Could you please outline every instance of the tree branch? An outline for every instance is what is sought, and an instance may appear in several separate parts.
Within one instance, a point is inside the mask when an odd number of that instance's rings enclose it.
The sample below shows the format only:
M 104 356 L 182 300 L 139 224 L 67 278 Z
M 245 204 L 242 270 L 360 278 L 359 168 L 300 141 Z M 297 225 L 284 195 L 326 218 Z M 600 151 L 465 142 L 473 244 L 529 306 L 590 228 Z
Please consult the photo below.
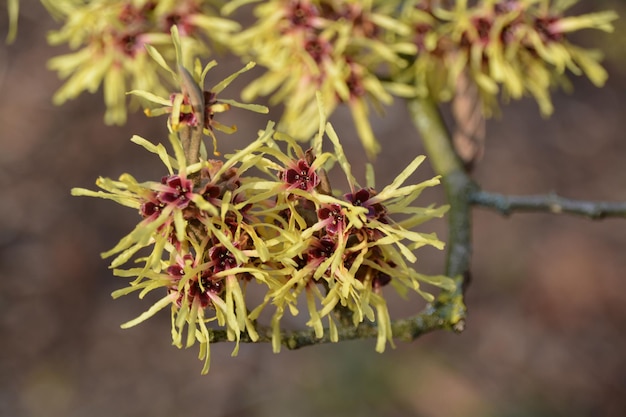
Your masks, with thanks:
M 409 109 L 414 123 L 420 133 L 431 164 L 436 174 L 441 176 L 450 209 L 448 217 L 449 223 L 449 234 L 446 272 L 450 277 L 466 273 L 469 267 L 471 252 L 471 210 L 469 196 L 476 187 L 464 170 L 463 165 L 454 150 L 450 134 L 444 123 L 436 103 L 430 98 L 418 98 L 409 101 Z
M 455 330 L 462 330 L 466 311 L 463 301 L 463 293 L 469 282 L 469 269 L 471 254 L 471 208 L 469 197 L 475 186 L 465 171 L 461 162 L 454 150 L 450 133 L 447 129 L 437 105 L 431 97 L 411 99 L 408 103 L 408 108 L 414 124 L 420 133 L 431 164 L 436 174 L 441 176 L 450 210 L 448 216 L 449 231 L 448 248 L 446 264 L 446 274 L 456 280 L 457 288 L 453 293 L 441 292 L 434 304 L 435 309 L 455 309 L 447 311 L 449 323 Z
M 517 211 L 536 212 L 542 212 L 558 214 L 564 213 L 586 217 L 595 220 L 611 217 L 626 218 L 626 203 L 622 202 L 599 202 L 567 199 L 552 193 L 544 195 L 516 196 L 493 193 L 478 190 L 474 190 L 470 196 L 470 203 L 474 205 L 493 209 L 497 211 L 501 214 L 507 216 Z

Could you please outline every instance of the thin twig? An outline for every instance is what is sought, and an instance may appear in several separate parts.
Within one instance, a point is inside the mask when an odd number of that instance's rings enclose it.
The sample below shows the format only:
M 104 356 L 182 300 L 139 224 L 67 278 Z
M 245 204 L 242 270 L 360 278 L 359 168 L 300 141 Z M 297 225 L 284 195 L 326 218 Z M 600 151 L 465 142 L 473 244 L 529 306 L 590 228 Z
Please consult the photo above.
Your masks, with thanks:
M 205 122 L 205 109 L 204 94 L 201 87 L 185 67 L 178 65 L 178 69 L 182 91 L 189 99 L 197 123 L 196 126 L 190 127 L 190 130 L 183 141 L 183 146 L 188 164 L 193 164 L 199 161 L 201 144 L 203 136 L 203 130 Z
M 493 209 L 506 216 L 516 212 L 524 211 L 529 212 L 542 212 L 558 214 L 564 213 L 586 217 L 595 220 L 603 219 L 609 217 L 617 217 L 626 218 L 626 202 L 602 202 L 596 201 L 576 200 L 564 198 L 552 193 L 544 195 L 514 196 L 475 190 L 470 194 L 470 202 L 474 205 Z
M 447 310 L 432 308 L 412 317 L 393 321 L 391 325 L 393 337 L 407 341 L 413 340 L 426 333 L 436 330 L 450 328 Z M 285 331 L 281 333 L 281 344 L 289 349 L 298 349 L 307 346 L 331 342 L 329 330 L 325 329 L 323 337 L 317 338 L 313 329 Z M 343 341 L 373 338 L 377 337 L 378 333 L 376 325 L 364 322 L 356 326 L 339 326 L 338 331 L 338 341 Z M 240 337 L 240 343 L 250 343 L 271 342 L 271 328 L 257 324 L 256 329 L 259 336 L 259 340 L 253 341 L 243 332 Z M 228 337 L 226 330 L 212 330 L 211 335 L 211 343 L 227 341 Z

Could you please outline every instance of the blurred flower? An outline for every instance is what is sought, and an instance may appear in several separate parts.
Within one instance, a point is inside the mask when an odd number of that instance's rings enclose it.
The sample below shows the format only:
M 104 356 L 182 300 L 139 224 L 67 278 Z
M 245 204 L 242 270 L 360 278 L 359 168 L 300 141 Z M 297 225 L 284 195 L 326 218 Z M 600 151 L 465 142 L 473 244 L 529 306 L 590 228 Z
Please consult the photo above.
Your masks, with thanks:
M 235 23 L 216 16 L 215 7 L 221 3 L 208 0 L 186 0 L 175 2 L 164 0 L 96 0 L 91 2 L 73 1 L 46 2 L 53 15 L 65 21 L 63 27 L 49 35 L 49 42 L 54 45 L 67 42 L 72 49 L 82 48 L 76 52 L 56 57 L 49 61 L 49 67 L 58 72 L 62 78 L 69 78 L 53 97 L 54 104 L 61 104 L 85 91 L 94 93 L 102 83 L 106 107 L 105 120 L 106 124 L 123 124 L 127 114 L 125 92 L 132 89 L 146 90 L 165 95 L 167 88 L 159 74 L 159 67 L 146 53 L 145 46 L 149 44 L 160 48 L 164 57 L 173 58 L 169 33 L 172 25 L 178 27 L 189 63 L 196 56 L 207 53 L 206 41 L 200 36 L 205 35 L 211 40 L 219 43 L 239 26 Z
M 613 12 L 594 13 L 573 17 L 563 16 L 565 9 L 577 1 L 523 0 L 497 0 L 469 3 L 465 0 L 454 2 L 452 6 L 420 0 L 402 2 L 402 19 L 414 29 L 410 37 L 418 48 L 418 53 L 409 67 L 394 74 L 395 80 L 414 84 L 416 94 L 423 95 L 429 94 L 440 100 L 448 100 L 453 96 L 458 78 L 465 70 L 477 84 L 482 99 L 484 112 L 488 115 L 498 108 L 497 97 L 500 89 L 505 100 L 511 98 L 518 99 L 528 94 L 534 96 L 543 114 L 548 116 L 553 110 L 549 90 L 555 86 L 568 86 L 566 71 L 579 75 L 585 74 L 597 87 L 603 85 L 607 77 L 606 71 L 599 65 L 600 54 L 596 51 L 587 50 L 569 43 L 566 33 L 588 28 L 610 32 L 614 29 L 611 23 L 618 16 Z
M 7 10 L 9 21 L 9 27 L 7 36 L 6 41 L 8 43 L 12 43 L 15 39 L 17 35 L 17 31 L 19 12 L 19 0 L 7 0 Z
M 314 96 L 320 91 L 325 110 L 330 113 L 342 102 L 349 106 L 359 135 L 371 159 L 381 150 L 373 135 L 368 116 L 369 103 L 381 110 L 382 104 L 391 104 L 392 98 L 375 72 L 389 65 L 403 65 L 404 61 L 398 57 L 399 53 L 416 52 L 413 44 L 389 42 L 389 31 L 407 35 L 410 31 L 409 27 L 393 17 L 393 8 L 381 0 L 364 2 L 352 0 L 333 1 L 325 0 L 270 0 L 255 7 L 256 23 L 230 39 L 230 47 L 246 59 L 252 59 L 267 68 L 267 72 L 249 85 L 243 92 L 243 100 L 248 101 L 259 95 L 273 94 L 270 103 L 285 103 L 285 109 L 279 128 L 299 140 L 307 140 L 319 126 L 319 115 Z

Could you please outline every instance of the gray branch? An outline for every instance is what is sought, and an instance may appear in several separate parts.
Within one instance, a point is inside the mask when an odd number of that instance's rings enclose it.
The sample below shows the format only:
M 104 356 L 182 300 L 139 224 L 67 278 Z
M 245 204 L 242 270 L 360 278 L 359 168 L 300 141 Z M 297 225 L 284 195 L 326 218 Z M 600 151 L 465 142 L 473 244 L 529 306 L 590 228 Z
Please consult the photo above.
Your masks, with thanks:
M 542 212 L 558 214 L 564 213 L 581 216 L 596 220 L 611 217 L 626 218 L 626 202 L 601 202 L 581 200 L 574 200 L 561 197 L 553 193 L 542 195 L 518 196 L 506 195 L 481 191 L 475 191 L 470 194 L 470 201 L 472 205 L 493 209 L 506 216 L 516 212 L 524 211 L 529 212 Z

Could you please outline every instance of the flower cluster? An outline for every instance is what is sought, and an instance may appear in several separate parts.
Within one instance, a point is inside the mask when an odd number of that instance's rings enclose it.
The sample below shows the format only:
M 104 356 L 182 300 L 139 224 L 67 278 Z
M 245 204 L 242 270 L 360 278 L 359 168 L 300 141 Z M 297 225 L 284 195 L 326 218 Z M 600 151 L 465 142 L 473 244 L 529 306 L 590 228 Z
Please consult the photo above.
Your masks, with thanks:
M 448 207 L 419 208 L 410 206 L 424 188 L 439 184 L 438 177 L 412 186 L 404 184 L 425 158 L 419 157 L 406 167 L 391 184 L 376 192 L 372 177 L 365 188 L 357 184 L 336 133 L 322 118 L 318 133 L 312 141 L 312 149 L 304 150 L 291 136 L 275 131 L 272 121 L 247 148 L 219 160 L 202 158 L 189 163 L 181 130 L 171 129 L 169 137 L 174 156 L 169 156 L 163 144 L 155 145 L 137 135 L 131 140 L 158 155 L 168 172 L 160 181 L 139 182 L 129 174 L 124 174 L 117 181 L 100 177 L 96 183 L 102 190 L 73 189 L 73 194 L 109 199 L 137 210 L 142 218 L 137 226 L 103 257 L 113 257 L 111 265 L 116 275 L 133 278 L 129 286 L 114 292 L 114 298 L 137 291 L 140 298 L 154 290 L 162 290 L 163 297 L 137 318 L 124 324 L 124 328 L 134 326 L 167 307 L 171 310 L 173 343 L 180 348 L 200 343 L 200 357 L 205 360 L 204 373 L 209 367 L 209 344 L 215 330 L 222 330 L 227 340 L 236 342 L 234 354 L 244 333 L 252 342 L 259 339 L 257 319 L 265 308 L 274 307 L 269 331 L 274 350 L 279 351 L 282 340 L 281 320 L 287 310 L 295 316 L 299 299 L 305 298 L 309 317 L 307 324 L 319 338 L 328 332 L 331 340 L 338 341 L 338 325 L 358 325 L 367 319 L 376 323 L 378 330 L 377 350 L 381 352 L 392 339 L 390 319 L 382 289 L 389 284 L 402 294 L 412 289 L 432 302 L 433 296 L 422 289 L 421 282 L 447 289 L 455 287 L 452 280 L 443 276 L 427 276 L 414 271 L 415 250 L 425 245 L 444 248 L 436 236 L 409 230 L 426 220 L 443 215 Z M 348 179 L 351 191 L 343 196 L 332 193 L 326 172 L 338 164 Z M 254 283 L 264 289 L 265 296 L 258 305 L 250 305 L 245 289 Z M 333 151 L 322 151 L 329 140 Z M 141 266 L 125 267 L 131 261 Z
M 497 97 L 500 89 L 505 99 L 517 99 L 529 94 L 535 98 L 543 115 L 549 115 L 553 109 L 550 97 L 550 88 L 556 86 L 568 86 L 566 70 L 578 75 L 584 74 L 597 86 L 603 85 L 607 77 L 606 71 L 599 65 L 600 54 L 574 45 L 568 41 L 567 34 L 582 29 L 591 28 L 609 32 L 613 30 L 611 22 L 617 18 L 616 13 L 608 11 L 577 16 L 564 16 L 565 9 L 577 1 L 527 0 L 503 0 L 479 1 L 470 6 L 467 0 L 451 2 L 452 6 L 444 6 L 437 2 L 415 0 L 403 2 L 403 21 L 412 27 L 411 37 L 418 48 L 418 52 L 410 67 L 395 74 L 396 80 L 414 84 L 418 95 L 431 95 L 441 100 L 446 100 L 453 97 L 458 78 L 463 71 L 467 72 L 479 88 L 485 115 L 497 109 Z
M 49 43 L 54 44 L 68 43 L 71 48 L 80 50 L 50 59 L 48 66 L 68 81 L 54 94 L 53 101 L 58 105 L 86 91 L 95 92 L 102 83 L 106 107 L 105 120 L 106 124 L 123 124 L 127 117 L 125 93 L 132 89 L 147 90 L 158 93 L 165 93 L 172 85 L 164 85 L 159 73 L 159 67 L 146 52 L 145 45 L 158 46 L 165 55 L 171 58 L 173 52 L 171 48 L 170 28 L 176 25 L 189 53 L 187 67 L 193 57 L 207 53 L 207 38 L 220 44 L 228 34 L 238 28 L 238 24 L 218 16 L 217 8 L 221 3 L 209 0 L 160 1 L 152 0 L 97 0 L 88 2 L 64 0 L 53 2 L 44 2 L 52 14 L 64 21 L 63 27 L 49 35 Z
M 369 121 L 370 106 L 381 112 L 394 96 L 409 97 L 430 95 L 438 100 L 450 100 L 455 94 L 461 77 L 468 76 L 478 87 L 485 116 L 498 109 L 499 96 L 505 100 L 531 95 L 536 99 L 543 115 L 552 113 L 550 88 L 569 86 L 567 72 L 586 76 L 600 87 L 608 75 L 599 63 L 600 53 L 571 44 L 568 33 L 588 28 L 611 32 L 615 12 L 602 12 L 566 17 L 565 10 L 577 0 L 461 0 L 452 2 L 425 0 L 239 0 L 227 2 L 216 0 L 131 0 L 59 1 L 41 0 L 51 13 L 65 22 L 63 27 L 49 36 L 52 44 L 66 43 L 78 51 L 51 59 L 49 66 L 68 80 L 54 96 L 55 103 L 62 103 L 85 91 L 95 92 L 103 83 L 107 123 L 123 123 L 126 118 L 126 90 L 143 90 L 163 96 L 169 86 L 163 86 L 162 68 L 149 58 L 144 45 L 157 46 L 167 61 L 173 59 L 168 33 L 172 25 L 177 27 L 188 54 L 183 66 L 191 68 L 192 58 L 208 54 L 207 40 L 211 40 L 249 61 L 253 59 L 268 70 L 243 91 L 244 102 L 261 95 L 271 95 L 270 104 L 283 103 L 285 109 L 278 128 L 299 140 L 307 140 L 317 129 L 319 117 L 315 96 L 320 92 L 325 110 L 329 115 L 342 103 L 349 107 L 358 133 L 370 159 L 380 151 Z M 239 24 L 224 17 L 248 3 L 260 3 L 254 6 L 255 22 L 241 31 Z M 17 1 L 8 2 L 14 22 Z
M 260 241 L 255 228 L 261 225 L 249 214 L 246 206 L 240 207 L 241 196 L 233 192 L 241 185 L 238 171 L 229 163 L 211 160 L 189 166 L 184 165 L 186 161 L 168 156 L 163 145 L 154 145 L 139 137 L 133 137 L 133 141 L 158 154 L 168 168 L 168 174 L 159 182 L 138 182 L 126 173 L 117 181 L 101 178 L 96 183 L 104 191 L 96 192 L 80 189 L 72 190 L 75 195 L 94 196 L 111 199 L 121 204 L 137 209 L 142 219 L 135 229 L 103 256 L 116 255 L 111 264 L 116 275 L 135 278 L 128 287 L 114 292 L 114 298 L 139 290 L 141 298 L 148 292 L 161 288 L 166 290 L 164 296 L 142 315 L 121 327 L 130 327 L 145 320 L 163 308 L 171 306 L 173 343 L 180 347 L 193 345 L 197 339 L 200 343 L 200 357 L 206 360 L 204 371 L 208 371 L 210 332 L 206 323 L 213 321 L 227 330 L 229 340 L 239 341 L 241 333 L 245 331 L 255 341 L 258 337 L 247 312 L 242 289 L 249 280 L 266 281 L 265 273 L 257 265 L 266 256 L 254 247 L 254 242 Z M 178 137 L 173 133 L 169 136 L 178 156 L 183 155 Z M 118 269 L 133 258 L 144 265 L 136 268 Z M 146 257 L 137 257 L 137 252 L 146 247 L 151 249 Z

